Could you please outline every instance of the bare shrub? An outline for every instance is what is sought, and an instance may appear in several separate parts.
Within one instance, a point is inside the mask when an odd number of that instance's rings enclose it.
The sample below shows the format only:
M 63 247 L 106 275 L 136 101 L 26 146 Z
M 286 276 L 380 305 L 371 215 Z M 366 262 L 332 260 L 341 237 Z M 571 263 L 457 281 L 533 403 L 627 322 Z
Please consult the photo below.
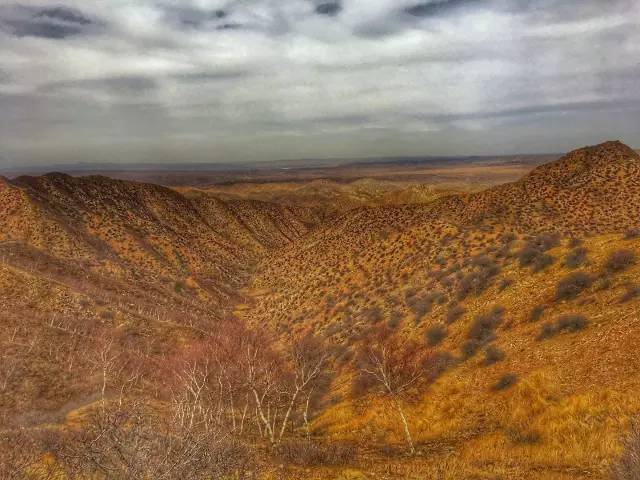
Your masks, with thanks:
M 623 271 L 629 268 L 636 263 L 637 257 L 634 251 L 630 250 L 618 250 L 611 253 L 606 260 L 604 266 L 605 270 L 611 273 L 615 273 Z
M 640 297 L 640 285 L 635 284 L 627 285 L 627 289 L 620 299 L 620 303 L 626 303 L 636 298 Z
M 518 378 L 516 374 L 511 373 L 507 373 L 500 378 L 493 386 L 492 389 L 495 391 L 499 391 L 507 389 L 511 387 L 517 383 Z
M 486 256 L 482 255 L 470 259 L 469 263 L 473 270 L 460 278 L 457 290 L 457 297 L 461 300 L 472 294 L 478 295 L 487 289 L 491 283 L 492 279 L 500 272 L 500 266 Z
M 573 269 L 577 268 L 583 265 L 586 261 L 588 252 L 586 248 L 582 247 L 577 247 L 570 251 L 565 258 L 564 262 L 564 266 L 568 268 Z
M 640 422 L 636 419 L 631 424 L 630 430 L 622 443 L 623 450 L 621 456 L 616 460 L 612 466 L 610 476 L 611 480 L 637 480 L 640 476 Z
M 486 313 L 478 315 L 474 320 L 467 334 L 468 339 L 461 347 L 464 358 L 469 358 L 475 355 L 480 348 L 495 339 L 495 331 L 502 322 L 504 309 L 498 306 Z
M 493 345 L 489 345 L 485 351 L 485 362 L 484 360 L 485 365 L 491 365 L 498 362 L 502 361 L 505 357 L 504 351 Z
M 502 321 L 504 312 L 504 308 L 497 306 L 488 312 L 477 316 L 474 320 L 468 333 L 468 338 L 477 340 L 481 342 L 486 342 L 493 340 L 495 331 Z
M 564 315 L 557 319 L 555 323 L 548 323 L 543 326 L 537 338 L 541 340 L 552 337 L 563 332 L 577 332 L 584 329 L 588 324 L 588 320 L 584 316 L 577 314 L 567 314 L 569 315 Z
M 505 278 L 499 281 L 498 287 L 499 291 L 503 291 L 507 288 L 513 284 L 513 280 L 509 278 Z
M 518 252 L 518 259 L 521 266 L 526 267 L 530 267 L 535 273 L 543 270 L 552 264 L 554 260 L 553 257 L 531 246 L 527 246 Z
M 457 321 L 466 311 L 461 305 L 457 304 L 452 304 L 448 309 L 446 315 L 446 323 L 451 324 Z
M 567 244 L 569 248 L 574 248 L 578 247 L 582 245 L 583 241 L 582 239 L 578 237 L 573 236 L 569 239 Z
M 576 272 L 568 275 L 559 281 L 556 287 L 556 300 L 563 300 L 572 299 L 576 297 L 583 291 L 591 286 L 593 282 L 592 277 L 586 273 L 582 272 Z
M 546 308 L 544 305 L 536 305 L 532 310 L 529 315 L 529 321 L 531 322 L 535 322 L 539 321 L 543 314 Z
M 25 431 L 21 430 L 12 431 L 6 430 L 0 433 L 0 478 L 3 480 L 23 480 L 28 478 L 32 478 L 40 480 L 54 480 L 57 476 L 54 471 L 52 473 L 42 461 L 43 449 L 40 441 L 29 434 Z
M 628 240 L 633 239 L 640 238 L 640 227 L 635 227 L 637 228 L 631 228 L 626 231 L 624 235 L 624 238 Z
M 107 474 L 108 478 L 164 478 L 172 480 L 220 478 L 246 469 L 248 464 L 248 453 L 243 445 L 232 440 L 216 429 L 197 427 L 186 428 L 165 419 L 141 405 L 134 405 L 126 408 L 102 409 L 91 413 L 81 427 L 67 432 L 51 447 L 52 453 L 63 470 L 69 478 L 92 478 L 97 474 Z
M 435 346 L 441 343 L 445 339 L 447 334 L 447 330 L 445 326 L 440 324 L 436 324 L 428 329 L 425 335 L 426 341 L 429 346 Z
M 348 442 L 331 441 L 327 443 L 323 443 L 310 439 L 304 440 L 291 440 L 281 443 L 277 448 L 277 454 L 282 461 L 289 464 L 301 466 L 336 466 L 348 464 L 354 459 L 357 453 L 357 448 L 355 444 Z

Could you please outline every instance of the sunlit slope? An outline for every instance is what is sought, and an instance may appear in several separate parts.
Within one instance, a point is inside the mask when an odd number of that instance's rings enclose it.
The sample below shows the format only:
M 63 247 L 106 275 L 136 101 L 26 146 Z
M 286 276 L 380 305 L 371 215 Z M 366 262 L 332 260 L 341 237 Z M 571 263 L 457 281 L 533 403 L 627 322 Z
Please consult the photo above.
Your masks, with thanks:
M 383 324 L 400 334 L 424 342 L 446 361 L 446 371 L 410 402 L 409 415 L 422 457 L 401 462 L 407 478 L 424 478 L 425 473 L 452 478 L 603 478 L 631 416 L 640 413 L 637 345 L 640 333 L 640 156 L 616 141 L 570 153 L 556 162 L 541 166 L 520 181 L 475 194 L 449 197 L 427 205 L 362 209 L 348 213 L 262 262 L 252 288 L 255 299 L 247 320 L 274 329 L 286 339 L 293 332 L 311 328 L 342 346 L 344 354 L 337 367 L 341 374 L 334 387 L 334 405 L 315 422 L 316 431 L 332 438 L 356 440 L 375 449 L 390 441 L 402 449 L 402 433 L 387 404 L 377 399 L 355 397 L 350 388 L 354 354 L 367 342 L 371 331 Z

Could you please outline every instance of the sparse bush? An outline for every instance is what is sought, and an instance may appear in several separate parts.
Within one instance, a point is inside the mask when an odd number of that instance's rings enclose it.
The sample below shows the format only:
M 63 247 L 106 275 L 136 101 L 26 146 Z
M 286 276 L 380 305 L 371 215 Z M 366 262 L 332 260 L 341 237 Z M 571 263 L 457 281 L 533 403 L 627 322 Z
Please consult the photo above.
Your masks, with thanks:
M 277 449 L 278 455 L 283 462 L 294 465 L 303 466 L 336 466 L 346 464 L 353 460 L 357 453 L 357 449 L 354 443 L 333 441 L 326 443 L 321 443 L 310 439 L 305 441 L 295 440 L 288 441 L 279 445 Z
M 498 391 L 504 390 L 509 388 L 516 384 L 518 379 L 517 375 L 512 373 L 507 373 L 500 378 L 492 387 L 493 390 Z
M 587 252 L 586 248 L 582 247 L 577 247 L 567 254 L 564 261 L 564 265 L 568 268 L 574 269 L 581 266 L 585 263 L 587 256 Z
M 539 321 L 543 314 L 546 308 L 544 305 L 536 305 L 532 310 L 529 315 L 529 321 L 531 322 L 535 322 Z
M 622 296 L 620 300 L 620 303 L 625 303 L 630 301 L 636 298 L 640 297 L 640 285 L 634 284 L 626 286 L 628 287 L 626 291 Z
M 394 330 L 398 328 L 403 317 L 402 313 L 394 309 L 391 313 L 389 318 L 387 322 L 387 326 L 391 329 Z
M 591 276 L 583 272 L 576 272 L 568 275 L 559 281 L 556 287 L 556 300 L 563 300 L 572 299 L 578 296 L 581 292 L 590 287 L 593 282 L 593 280 Z
M 503 291 L 504 290 L 513 284 L 513 280 L 509 278 L 504 278 L 499 282 L 498 287 L 499 291 Z
M 604 267 L 608 272 L 612 273 L 624 271 L 636 263 L 637 258 L 635 252 L 631 250 L 617 250 L 610 254 L 605 262 Z
M 584 316 L 576 314 L 567 314 L 569 315 L 564 315 L 557 319 L 555 323 L 548 323 L 544 324 L 538 336 L 538 340 L 543 340 L 564 332 L 576 332 L 584 329 L 588 325 L 588 321 Z
M 542 327 L 538 335 L 538 340 L 542 340 L 554 336 L 556 333 L 556 329 L 554 324 L 550 322 L 546 322 Z
M 587 326 L 588 322 L 584 316 L 575 314 L 570 314 L 568 315 L 564 315 L 557 320 L 557 327 L 558 332 L 562 332 L 566 331 L 571 332 L 575 332 L 579 331 L 583 329 Z
M 638 480 L 640 477 L 640 423 L 637 419 L 632 422 L 630 430 L 622 444 L 623 449 L 622 454 L 613 464 L 611 470 L 611 480 Z
M 636 227 L 638 228 L 632 228 L 628 229 L 625 233 L 624 238 L 628 240 L 633 239 L 640 238 L 640 227 Z
M 559 245 L 560 243 L 560 234 L 553 232 L 546 232 L 538 235 L 529 241 L 529 244 L 533 246 L 539 250 L 544 252 Z
M 478 295 L 488 288 L 492 280 L 500 271 L 500 267 L 492 260 L 485 256 L 479 256 L 471 259 L 470 263 L 474 270 L 465 275 L 460 279 L 457 291 L 457 295 L 458 299 L 463 299 L 472 293 Z
M 541 439 L 541 435 L 538 431 L 529 429 L 519 429 L 509 428 L 506 432 L 509 439 L 514 443 L 522 445 L 531 445 L 539 443 Z
M 435 346 L 439 344 L 446 338 L 447 332 L 446 327 L 440 324 L 436 324 L 428 329 L 425 335 L 427 344 L 430 346 Z
M 517 253 L 518 259 L 521 266 L 526 267 L 530 267 L 535 272 L 541 271 L 552 264 L 554 260 L 553 257 L 531 246 L 526 246 Z
M 376 324 L 383 320 L 384 316 L 382 311 L 380 307 L 375 306 L 370 308 L 365 309 L 363 313 L 364 318 L 371 324 Z
M 493 308 L 490 312 L 477 316 L 473 322 L 468 333 L 468 338 L 470 339 L 477 340 L 483 343 L 486 343 L 493 340 L 495 330 L 499 326 L 502 321 L 504 310 L 503 308 L 498 306 Z
M 419 297 L 413 297 L 407 300 L 407 305 L 414 314 L 416 318 L 417 323 L 427 314 L 432 310 L 434 302 L 438 301 L 438 299 L 443 295 L 439 292 L 433 292 L 426 295 Z
M 485 351 L 485 364 L 490 365 L 502 361 L 505 357 L 504 351 L 494 345 L 490 345 Z
M 568 242 L 568 244 L 567 244 L 569 248 L 574 248 L 578 247 L 582 245 L 583 241 L 581 238 L 577 237 L 571 237 Z
M 464 342 L 460 348 L 464 359 L 468 359 L 474 356 L 482 346 L 482 342 L 477 340 L 471 339 Z
M 446 315 L 446 323 L 451 324 L 457 321 L 466 311 L 461 305 L 457 304 L 452 304 L 448 309 Z

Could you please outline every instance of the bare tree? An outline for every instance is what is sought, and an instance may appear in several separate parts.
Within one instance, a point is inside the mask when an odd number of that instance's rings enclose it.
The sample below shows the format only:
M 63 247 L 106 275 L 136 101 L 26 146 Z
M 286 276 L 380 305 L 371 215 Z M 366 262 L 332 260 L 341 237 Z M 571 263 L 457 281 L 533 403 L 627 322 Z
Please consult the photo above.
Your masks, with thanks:
M 71 478 L 127 479 L 132 478 L 167 480 L 183 480 L 187 478 L 198 480 L 224 477 L 236 472 L 242 472 L 247 466 L 247 454 L 243 446 L 230 440 L 222 431 L 176 423 L 171 415 L 167 416 L 144 403 L 133 403 L 121 408 L 100 408 L 90 413 L 80 428 L 68 432 L 51 444 L 50 450 L 66 474 Z
M 365 391 L 369 390 L 374 391 L 390 399 L 396 410 L 400 419 L 408 448 L 411 454 L 415 454 L 415 448 L 408 421 L 403 406 L 403 402 L 407 394 L 425 378 L 429 370 L 428 366 L 429 358 L 428 350 L 417 342 L 395 335 L 385 328 L 381 328 L 367 344 L 363 346 L 357 357 L 357 365 L 359 372 L 355 387 Z
M 307 333 L 293 340 L 289 355 L 293 373 L 293 382 L 288 406 L 281 424 L 278 440 L 282 439 L 292 412 L 300 396 L 306 394 L 306 398 L 304 414 L 305 422 L 308 432 L 308 411 L 311 398 L 316 383 L 320 380 L 324 373 L 324 369 L 329 358 L 329 354 L 327 350 L 320 340 L 311 334 Z

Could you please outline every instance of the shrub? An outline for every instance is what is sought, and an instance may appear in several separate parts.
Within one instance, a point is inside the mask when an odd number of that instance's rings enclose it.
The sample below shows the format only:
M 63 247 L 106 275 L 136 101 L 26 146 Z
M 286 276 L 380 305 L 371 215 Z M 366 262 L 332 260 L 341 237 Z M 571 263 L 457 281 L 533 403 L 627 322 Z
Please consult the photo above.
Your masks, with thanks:
M 604 266 L 607 271 L 612 273 L 616 272 L 620 272 L 625 270 L 631 266 L 636 263 L 636 255 L 634 251 L 628 250 L 618 250 L 611 253 L 608 257 L 606 261 Z
M 429 346 L 435 346 L 442 342 L 446 338 L 447 332 L 446 327 L 440 324 L 436 324 L 428 329 L 426 333 L 426 341 Z
M 577 237 L 571 237 L 568 242 L 568 247 L 570 248 L 574 248 L 579 247 L 583 243 L 582 239 L 581 239 Z
M 571 332 L 576 332 L 581 330 L 585 328 L 588 324 L 588 320 L 584 316 L 580 315 L 572 314 L 564 315 L 557 320 L 556 327 L 557 331 L 560 332 L 566 331 Z
M 504 390 L 509 388 L 516 384 L 518 379 L 517 375 L 512 373 L 507 373 L 500 378 L 493 386 L 492 389 L 496 391 Z
M 488 288 L 490 282 L 500 271 L 499 265 L 485 255 L 474 257 L 469 262 L 474 270 L 463 276 L 459 282 L 457 293 L 458 299 L 465 299 L 470 293 L 477 294 L 481 293 Z
M 291 440 L 278 445 L 277 452 L 283 462 L 295 465 L 304 466 L 334 466 L 348 464 L 356 455 L 357 449 L 354 444 L 347 442 L 341 442 L 333 441 L 329 443 L 321 443 L 311 440 Z
M 514 443 L 522 445 L 531 445 L 539 443 L 541 440 L 541 433 L 535 430 L 527 429 L 508 428 L 506 431 L 508 438 Z
M 568 268 L 574 269 L 580 267 L 585 263 L 587 256 L 587 252 L 586 248 L 582 247 L 577 247 L 568 253 L 564 261 L 564 265 Z
M 524 267 L 530 267 L 535 272 L 541 271 L 552 264 L 554 260 L 553 257 L 531 246 L 526 246 L 521 250 L 519 251 L 517 255 L 520 265 Z
M 461 305 L 457 304 L 452 304 L 448 309 L 446 315 L 446 323 L 451 324 L 457 321 L 466 311 Z
M 538 235 L 529 241 L 530 244 L 535 247 L 542 251 L 546 251 L 559 245 L 561 237 L 558 233 L 552 232 L 546 232 Z
M 640 297 L 640 285 L 634 284 L 627 286 L 627 290 L 623 295 L 620 300 L 620 303 L 625 303 L 630 301 L 638 297 Z
M 365 318 L 369 323 L 374 324 L 378 323 L 383 320 L 384 316 L 382 311 L 380 307 L 376 306 L 374 307 L 368 308 L 364 310 L 363 314 Z
M 640 421 L 634 420 L 631 425 L 631 429 L 622 443 L 622 454 L 613 464 L 611 470 L 611 480 L 637 480 L 640 476 Z
M 502 361 L 505 357 L 505 353 L 499 348 L 491 344 L 485 351 L 485 364 L 490 365 Z
M 546 322 L 542 327 L 538 335 L 538 340 L 542 340 L 554 336 L 556 333 L 555 325 L 550 322 Z
M 532 310 L 529 315 L 529 321 L 531 322 L 535 322 L 539 321 L 542 316 L 544 312 L 546 307 L 542 305 L 536 305 Z
M 557 319 L 555 323 L 546 323 L 542 328 L 537 338 L 541 340 L 552 337 L 563 332 L 576 332 L 584 329 L 588 325 L 588 321 L 584 316 L 576 314 L 567 314 L 569 315 L 564 315 Z
M 416 316 L 416 320 L 420 321 L 419 320 L 432 310 L 433 305 L 439 298 L 442 294 L 438 292 L 433 292 L 428 294 L 421 297 L 413 297 L 407 300 L 407 305 L 414 314 Z
M 498 287 L 499 291 L 502 291 L 509 287 L 509 286 L 513 284 L 513 280 L 509 278 L 504 278 L 506 279 L 503 279 L 499 282 Z
M 635 239 L 640 237 L 640 227 L 636 228 L 631 228 L 626 231 L 625 234 L 624 238 L 628 240 L 631 239 Z
M 486 343 L 493 340 L 495 331 L 502 321 L 504 309 L 498 306 L 493 308 L 490 312 L 479 315 L 475 318 L 468 333 L 468 339 L 476 340 L 482 343 Z
M 583 272 L 576 272 L 568 275 L 559 281 L 556 287 L 556 299 L 561 300 L 572 299 L 578 296 L 581 292 L 590 287 L 593 282 L 593 280 L 591 276 Z
M 462 353 L 463 358 L 468 359 L 474 356 L 482 346 L 482 342 L 477 340 L 471 339 L 464 342 L 460 348 Z

